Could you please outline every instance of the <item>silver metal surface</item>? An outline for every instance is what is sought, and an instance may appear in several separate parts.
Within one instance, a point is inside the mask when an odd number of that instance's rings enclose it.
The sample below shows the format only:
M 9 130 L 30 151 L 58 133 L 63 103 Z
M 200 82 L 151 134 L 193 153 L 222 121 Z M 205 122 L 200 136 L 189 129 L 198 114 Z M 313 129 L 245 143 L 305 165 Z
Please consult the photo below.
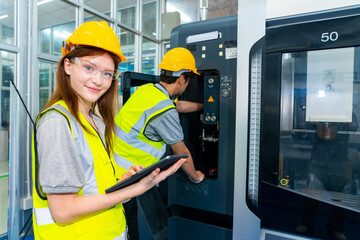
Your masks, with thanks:
M 259 239 L 260 235 L 260 219 L 249 210 L 246 202 L 247 195 L 246 186 L 247 178 L 248 132 L 248 121 L 249 117 L 248 113 L 249 105 L 249 53 L 252 46 L 265 35 L 265 18 L 266 0 L 239 0 L 238 5 L 238 15 L 237 60 L 236 113 L 235 158 L 234 198 L 233 227 L 233 240 L 242 239 Z

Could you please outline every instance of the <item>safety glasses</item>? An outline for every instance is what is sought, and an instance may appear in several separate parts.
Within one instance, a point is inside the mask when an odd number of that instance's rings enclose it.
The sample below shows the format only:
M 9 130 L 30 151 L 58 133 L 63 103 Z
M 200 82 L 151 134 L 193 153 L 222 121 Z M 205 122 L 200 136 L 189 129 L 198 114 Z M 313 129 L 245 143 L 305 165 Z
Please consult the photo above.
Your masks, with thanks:
M 111 70 L 104 70 L 100 68 L 95 64 L 90 61 L 79 58 L 74 58 L 70 59 L 71 62 L 78 65 L 84 72 L 90 76 L 94 76 L 98 74 L 99 73 L 101 73 L 101 77 L 102 79 L 107 81 L 116 80 L 119 78 L 120 74 L 120 73 L 117 69 Z

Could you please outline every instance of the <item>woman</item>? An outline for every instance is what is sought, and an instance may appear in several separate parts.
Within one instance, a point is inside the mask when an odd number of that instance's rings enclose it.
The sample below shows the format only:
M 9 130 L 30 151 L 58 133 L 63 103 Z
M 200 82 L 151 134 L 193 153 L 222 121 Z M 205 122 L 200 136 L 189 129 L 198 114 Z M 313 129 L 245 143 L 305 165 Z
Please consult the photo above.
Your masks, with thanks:
M 112 154 L 113 148 L 113 138 L 115 127 L 114 119 L 117 102 L 117 71 L 119 62 L 127 60 L 121 53 L 119 40 L 113 30 L 104 22 L 88 22 L 80 26 L 66 41 L 62 50 L 63 57 L 58 64 L 56 90 L 42 112 L 38 116 L 34 132 L 33 151 L 33 177 L 34 187 L 33 196 L 34 212 L 33 216 L 35 239 L 126 239 L 126 223 L 121 202 L 141 194 L 176 171 L 186 159 L 181 159 L 170 168 L 160 173 L 159 169 L 154 170 L 151 174 L 139 182 L 121 190 L 106 194 L 104 190 L 115 184 L 117 180 L 121 180 L 139 171 L 141 167 L 133 165 L 129 171 L 122 169 L 114 163 Z

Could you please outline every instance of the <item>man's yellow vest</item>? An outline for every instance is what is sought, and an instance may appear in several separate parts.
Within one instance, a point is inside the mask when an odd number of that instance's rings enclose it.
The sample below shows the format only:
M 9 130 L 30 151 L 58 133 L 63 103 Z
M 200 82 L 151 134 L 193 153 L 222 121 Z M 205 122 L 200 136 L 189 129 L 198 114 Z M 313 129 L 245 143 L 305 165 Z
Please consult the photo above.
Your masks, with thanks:
M 157 142 L 149 139 L 144 135 L 145 128 L 151 119 L 168 110 L 176 108 L 174 104 L 164 92 L 154 86 L 154 84 L 145 84 L 147 85 L 140 86 L 121 109 L 115 118 L 115 122 L 117 126 L 116 137 L 114 151 L 114 158 L 116 163 L 126 169 L 130 168 L 131 164 L 142 165 L 146 167 L 158 161 L 164 154 L 166 150 L 166 144 L 162 140 Z
M 46 197 L 46 194 L 42 193 L 39 183 L 38 172 L 38 159 L 36 159 L 34 143 L 37 141 L 33 139 L 32 153 L 33 159 L 33 218 L 35 239 L 116 239 L 121 240 L 126 239 L 126 221 L 124 215 L 122 203 L 120 203 L 111 208 L 83 216 L 80 220 L 67 224 L 57 224 L 52 217 Z M 117 179 L 125 170 L 117 166 L 114 162 L 112 154 L 109 156 L 98 134 L 79 112 L 79 116 L 81 121 L 91 133 L 86 132 L 70 113 L 64 101 L 59 101 L 51 107 L 42 112 L 37 118 L 37 122 L 42 115 L 51 110 L 55 110 L 64 115 L 68 121 L 84 170 L 85 176 L 85 185 L 78 193 L 78 195 L 90 195 L 105 194 L 105 189 L 115 184 Z

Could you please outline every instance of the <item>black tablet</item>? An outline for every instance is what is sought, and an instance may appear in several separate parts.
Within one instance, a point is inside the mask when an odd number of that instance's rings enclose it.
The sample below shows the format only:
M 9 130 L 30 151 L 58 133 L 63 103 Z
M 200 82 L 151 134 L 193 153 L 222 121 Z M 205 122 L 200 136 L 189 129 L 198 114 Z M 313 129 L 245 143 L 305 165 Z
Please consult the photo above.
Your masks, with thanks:
M 182 158 L 186 158 L 188 157 L 187 153 L 182 155 L 170 155 L 163 158 L 157 162 L 150 166 L 144 169 L 143 169 L 130 177 L 129 177 L 109 188 L 105 190 L 106 193 L 110 193 L 117 190 L 121 189 L 135 183 L 139 181 L 144 177 L 145 177 L 158 167 L 161 171 L 165 170 L 171 166 L 177 161 Z

